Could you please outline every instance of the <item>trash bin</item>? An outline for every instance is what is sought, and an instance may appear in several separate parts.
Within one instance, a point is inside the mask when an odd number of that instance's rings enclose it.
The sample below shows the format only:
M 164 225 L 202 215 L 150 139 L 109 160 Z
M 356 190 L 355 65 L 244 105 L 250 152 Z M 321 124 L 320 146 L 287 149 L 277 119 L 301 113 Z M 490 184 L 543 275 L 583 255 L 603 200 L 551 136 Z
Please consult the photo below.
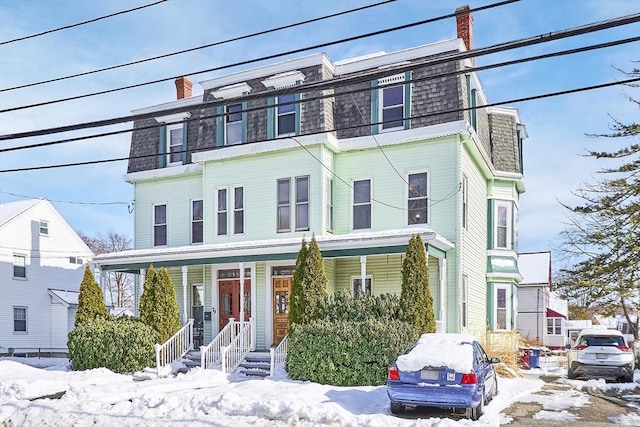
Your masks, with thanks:
M 519 351 L 519 355 L 518 364 L 519 368 L 524 369 L 529 369 L 531 368 L 530 363 L 530 352 L 528 348 L 520 348 Z
M 539 348 L 529 348 L 529 364 L 531 368 L 539 368 L 540 366 L 540 354 L 541 352 Z

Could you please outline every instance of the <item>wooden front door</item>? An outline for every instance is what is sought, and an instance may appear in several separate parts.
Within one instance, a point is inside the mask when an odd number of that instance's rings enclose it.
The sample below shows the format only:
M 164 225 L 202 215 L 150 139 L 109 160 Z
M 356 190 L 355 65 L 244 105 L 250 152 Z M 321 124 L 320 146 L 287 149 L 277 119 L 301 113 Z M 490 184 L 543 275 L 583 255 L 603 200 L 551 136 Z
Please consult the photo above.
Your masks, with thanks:
M 292 279 L 291 277 L 275 277 L 273 280 L 273 300 L 274 304 L 273 309 L 273 345 L 278 345 L 286 335 L 288 333 L 289 323 L 288 315 L 289 313 L 289 301 Z
M 230 318 L 234 318 L 236 321 L 240 320 L 240 279 L 231 279 L 229 280 L 221 280 L 219 283 L 219 330 L 222 330 L 227 324 Z M 250 279 L 245 279 L 244 290 L 244 320 L 248 321 L 251 315 L 251 283 Z

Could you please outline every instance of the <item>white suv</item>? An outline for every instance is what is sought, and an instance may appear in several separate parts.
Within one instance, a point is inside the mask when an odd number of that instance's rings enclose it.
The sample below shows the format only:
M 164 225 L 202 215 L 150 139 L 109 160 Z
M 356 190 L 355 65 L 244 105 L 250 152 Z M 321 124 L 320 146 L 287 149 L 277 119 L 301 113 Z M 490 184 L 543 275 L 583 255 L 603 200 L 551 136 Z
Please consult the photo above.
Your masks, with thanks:
M 567 377 L 571 379 L 580 378 L 600 378 L 608 380 L 626 382 L 633 382 L 634 364 L 634 356 L 633 352 L 626 342 L 621 332 L 616 330 L 585 329 L 580 332 L 573 347 L 567 346 L 568 370 Z

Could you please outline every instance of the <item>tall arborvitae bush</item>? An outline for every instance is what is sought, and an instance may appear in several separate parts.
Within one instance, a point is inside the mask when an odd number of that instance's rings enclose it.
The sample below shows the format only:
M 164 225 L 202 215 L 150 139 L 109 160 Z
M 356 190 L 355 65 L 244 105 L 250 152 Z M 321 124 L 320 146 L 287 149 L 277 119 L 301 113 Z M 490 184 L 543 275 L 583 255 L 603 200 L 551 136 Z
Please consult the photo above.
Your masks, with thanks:
M 163 343 L 180 329 L 179 309 L 177 303 L 175 289 L 166 269 L 155 270 L 151 265 L 146 276 L 140 303 L 140 319 L 157 333 L 157 340 L 161 343 Z
M 433 309 L 433 300 L 429 288 L 429 283 L 427 262 L 424 245 L 420 235 L 417 234 L 412 236 L 407 247 L 406 254 L 402 267 L 402 284 L 400 302 L 402 313 L 402 319 L 413 326 L 416 337 L 424 333 L 430 333 L 435 332 L 435 317 Z
M 109 315 L 104 301 L 104 297 L 102 291 L 96 281 L 89 265 L 86 265 L 80 288 L 78 300 L 78 309 L 75 318 L 75 325 L 76 327 L 82 324 L 93 320 L 99 317 L 105 318 Z
M 289 312 L 288 316 L 289 320 L 289 325 L 300 323 L 301 319 L 302 305 L 302 296 L 301 296 L 303 284 L 306 260 L 308 250 L 305 238 L 303 237 L 300 249 L 297 258 L 291 288 L 289 300 Z
M 319 318 L 321 316 L 327 295 L 327 279 L 324 267 L 324 263 L 322 255 L 314 235 L 311 240 L 306 257 L 303 285 L 303 305 L 302 310 L 301 323 L 308 323 Z

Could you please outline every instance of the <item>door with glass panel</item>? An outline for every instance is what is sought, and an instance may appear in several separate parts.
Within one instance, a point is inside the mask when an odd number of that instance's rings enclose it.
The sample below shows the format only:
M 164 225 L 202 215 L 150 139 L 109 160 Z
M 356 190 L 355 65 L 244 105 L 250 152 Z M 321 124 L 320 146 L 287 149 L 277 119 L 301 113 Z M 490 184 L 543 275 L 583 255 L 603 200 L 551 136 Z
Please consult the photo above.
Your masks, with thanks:
M 219 306 L 219 329 L 222 330 L 227 324 L 230 318 L 234 318 L 236 321 L 240 321 L 240 285 L 239 270 L 221 270 L 218 272 Z M 251 315 L 251 280 L 247 277 L 250 277 L 250 270 L 246 269 L 245 273 L 243 302 L 244 306 L 244 321 L 248 321 Z
M 289 321 L 288 317 L 289 311 L 289 301 L 292 279 L 291 277 L 273 277 L 273 300 L 274 304 L 273 311 L 273 345 L 278 345 L 287 334 L 289 327 Z

